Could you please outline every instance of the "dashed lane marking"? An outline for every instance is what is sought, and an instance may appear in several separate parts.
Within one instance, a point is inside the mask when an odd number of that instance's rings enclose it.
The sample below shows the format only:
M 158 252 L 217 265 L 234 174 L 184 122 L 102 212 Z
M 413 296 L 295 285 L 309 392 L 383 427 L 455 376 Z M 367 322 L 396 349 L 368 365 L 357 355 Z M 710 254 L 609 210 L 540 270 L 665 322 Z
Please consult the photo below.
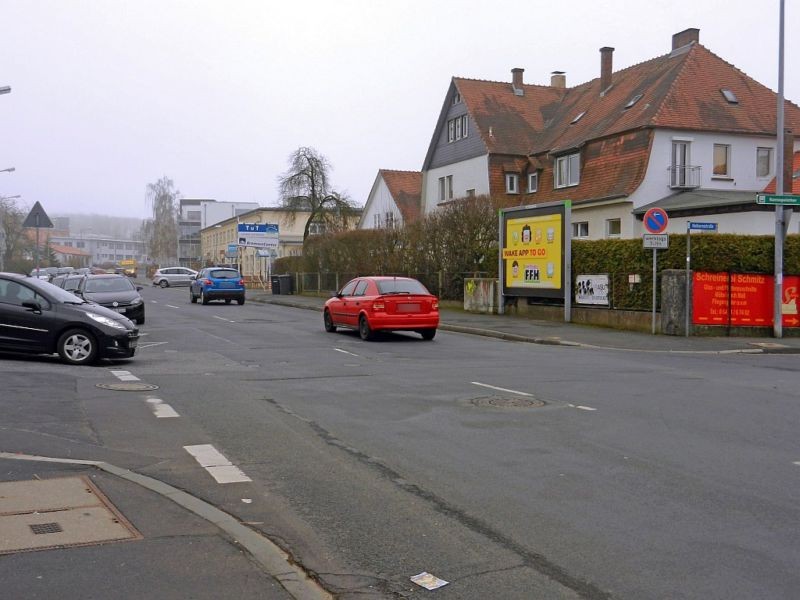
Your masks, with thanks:
M 150 404 L 154 414 L 158 418 L 172 418 L 181 416 L 170 406 L 158 398 L 148 398 L 146 403 Z
M 359 355 L 353 353 L 339 348 L 334 348 L 335 351 L 346 354 L 351 356 L 358 357 Z
M 208 444 L 184 446 L 184 449 L 193 456 L 198 463 L 220 484 L 225 484 L 239 482 L 248 482 L 253 481 L 237 467 L 234 465 L 212 445 Z
M 124 370 L 111 370 L 112 374 L 122 381 L 139 381 L 140 379 L 132 374 L 128 371 Z
M 509 393 L 530 397 L 532 394 L 505 388 L 495 386 L 478 382 L 473 381 L 472 384 L 478 386 Z
M 180 307 L 176 306 L 167 304 L 165 306 L 172 308 L 178 309 L 182 307 Z

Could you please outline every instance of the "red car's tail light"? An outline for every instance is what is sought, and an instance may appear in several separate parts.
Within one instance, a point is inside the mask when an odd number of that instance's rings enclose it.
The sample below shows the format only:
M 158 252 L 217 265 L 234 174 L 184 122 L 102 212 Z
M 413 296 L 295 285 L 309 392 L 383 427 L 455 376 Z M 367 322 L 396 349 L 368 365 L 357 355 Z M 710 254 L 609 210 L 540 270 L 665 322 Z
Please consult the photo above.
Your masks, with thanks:
M 372 309 L 375 311 L 384 311 L 385 309 L 385 305 L 384 301 L 375 301 L 374 303 L 373 301 Z
M 439 309 L 439 305 L 438 300 L 434 300 L 431 306 L 432 310 L 437 310 Z

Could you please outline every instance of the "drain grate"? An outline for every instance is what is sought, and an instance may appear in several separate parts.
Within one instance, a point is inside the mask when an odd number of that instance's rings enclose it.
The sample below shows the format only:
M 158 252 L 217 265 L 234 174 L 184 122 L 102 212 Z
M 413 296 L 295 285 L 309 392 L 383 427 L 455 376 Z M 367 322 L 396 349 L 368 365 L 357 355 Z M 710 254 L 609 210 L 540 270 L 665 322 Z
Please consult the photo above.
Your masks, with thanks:
M 29 526 L 32 532 L 37 535 L 57 533 L 63 532 L 63 529 L 60 524 L 56 522 L 51 523 L 35 524 L 30 524 Z
M 474 405 L 483 408 L 539 408 L 547 405 L 544 401 L 533 398 L 496 396 L 477 397 L 470 402 Z
M 151 391 L 159 389 L 159 385 L 137 382 L 120 382 L 118 383 L 100 383 L 96 384 L 96 387 L 115 391 Z

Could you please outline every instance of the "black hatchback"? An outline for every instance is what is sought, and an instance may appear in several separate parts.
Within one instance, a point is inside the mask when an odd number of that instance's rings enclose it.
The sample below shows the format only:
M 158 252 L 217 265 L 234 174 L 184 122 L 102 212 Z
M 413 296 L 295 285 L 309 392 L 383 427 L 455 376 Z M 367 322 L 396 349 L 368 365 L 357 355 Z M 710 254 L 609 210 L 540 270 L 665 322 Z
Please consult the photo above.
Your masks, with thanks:
M 76 365 L 91 364 L 101 358 L 120 359 L 134 357 L 139 337 L 138 330 L 130 320 L 119 314 L 77 297 L 71 293 L 38 278 L 9 273 L 0 273 L 0 350 L 44 354 L 58 353 L 65 362 Z

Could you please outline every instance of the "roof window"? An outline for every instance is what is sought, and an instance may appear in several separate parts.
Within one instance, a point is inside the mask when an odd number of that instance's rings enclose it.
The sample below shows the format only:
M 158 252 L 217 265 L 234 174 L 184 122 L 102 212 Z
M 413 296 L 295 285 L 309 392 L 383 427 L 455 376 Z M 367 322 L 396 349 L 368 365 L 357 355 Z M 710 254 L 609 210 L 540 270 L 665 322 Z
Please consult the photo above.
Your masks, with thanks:
M 638 94 L 634 96 L 633 96 L 624 107 L 624 109 L 628 109 L 635 105 L 643 96 L 642 94 Z
M 584 111 L 579 114 L 572 120 L 570 124 L 575 124 L 585 115 L 587 111 Z
M 739 103 L 738 99 L 732 90 L 724 88 L 720 89 L 720 90 L 726 101 L 730 104 L 737 104 Z

